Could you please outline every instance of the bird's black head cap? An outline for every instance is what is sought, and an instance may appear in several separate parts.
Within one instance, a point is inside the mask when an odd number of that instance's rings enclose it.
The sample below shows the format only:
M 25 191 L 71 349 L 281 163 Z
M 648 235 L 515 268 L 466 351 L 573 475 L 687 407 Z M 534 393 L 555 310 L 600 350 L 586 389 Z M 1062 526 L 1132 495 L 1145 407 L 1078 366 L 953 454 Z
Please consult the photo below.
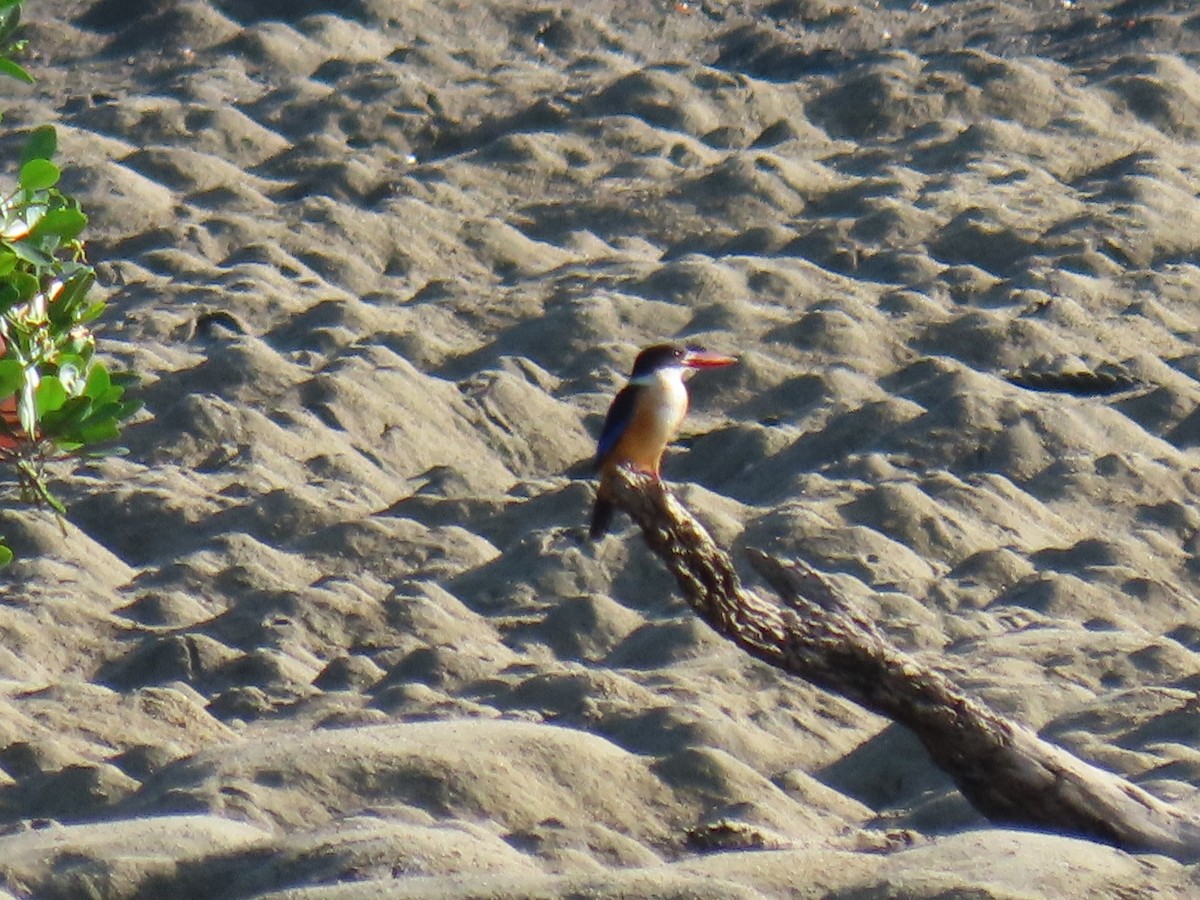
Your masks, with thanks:
M 688 348 L 671 344 L 658 344 L 642 350 L 636 358 L 630 378 L 636 378 L 647 375 L 666 365 L 673 363 L 680 364 L 687 356 Z

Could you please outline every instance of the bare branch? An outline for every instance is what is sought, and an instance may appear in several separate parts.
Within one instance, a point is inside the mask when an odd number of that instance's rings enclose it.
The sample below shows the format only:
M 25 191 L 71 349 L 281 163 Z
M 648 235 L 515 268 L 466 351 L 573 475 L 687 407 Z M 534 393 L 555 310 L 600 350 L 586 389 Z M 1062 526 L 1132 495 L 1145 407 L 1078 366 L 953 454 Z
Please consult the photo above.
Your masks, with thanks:
M 651 550 L 664 561 L 691 606 L 713 629 L 755 657 L 913 729 L 937 765 L 950 776 L 970 803 L 992 822 L 1044 829 L 1092 838 L 1130 850 L 1159 852 L 1188 863 L 1200 860 L 1200 819 L 1159 799 L 1126 780 L 1080 760 L 960 691 L 949 679 L 894 647 L 824 576 L 802 562 L 784 563 L 758 551 L 750 551 L 751 564 L 781 596 L 782 604 L 767 600 L 743 586 L 727 554 L 659 481 L 621 470 L 612 483 L 614 501 L 638 523 Z

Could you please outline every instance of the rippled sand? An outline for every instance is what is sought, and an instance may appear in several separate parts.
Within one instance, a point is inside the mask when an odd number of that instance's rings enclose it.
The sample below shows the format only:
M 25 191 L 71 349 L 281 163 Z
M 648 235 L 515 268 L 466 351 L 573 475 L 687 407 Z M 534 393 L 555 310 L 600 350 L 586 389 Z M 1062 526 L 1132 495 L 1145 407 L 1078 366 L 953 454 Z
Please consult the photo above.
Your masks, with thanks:
M 695 620 L 626 521 L 600 545 L 582 542 L 592 492 L 586 465 L 604 411 L 640 345 L 675 338 L 742 355 L 741 366 L 695 378 L 692 415 L 664 473 L 725 544 L 804 558 L 835 578 L 901 646 L 937 660 L 975 694 L 1077 753 L 1193 810 L 1200 778 L 1196 695 L 1200 642 L 1200 266 L 1200 15 L 1186 2 L 595 3 L 39 0 L 27 9 L 35 88 L 5 85 L 3 148 L 11 159 L 23 126 L 58 124 L 66 182 L 92 216 L 90 250 L 111 305 L 101 342 L 114 361 L 141 374 L 146 413 L 127 433 L 130 455 L 64 471 L 68 539 L 38 511 L 0 513 L 20 560 L 0 577 L 0 896 L 114 897 L 979 897 L 1186 896 L 1198 890 L 1196 869 L 1074 840 L 991 828 L 973 812 L 910 736 L 845 702 L 749 661 Z

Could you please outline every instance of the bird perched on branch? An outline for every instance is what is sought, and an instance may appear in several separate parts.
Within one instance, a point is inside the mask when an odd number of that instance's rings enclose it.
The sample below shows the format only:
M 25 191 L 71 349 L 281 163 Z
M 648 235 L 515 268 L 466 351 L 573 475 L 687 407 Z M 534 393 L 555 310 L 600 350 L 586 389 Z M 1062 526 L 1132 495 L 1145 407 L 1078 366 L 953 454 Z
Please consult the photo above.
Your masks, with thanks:
M 597 539 L 607 531 L 615 509 L 606 484 L 614 469 L 621 466 L 659 478 L 661 460 L 667 446 L 677 433 L 688 411 L 689 401 L 685 380 L 698 369 L 722 367 L 736 363 L 736 358 L 709 352 L 699 348 L 687 348 L 662 343 L 642 350 L 637 357 L 627 384 L 615 397 L 607 413 L 598 445 L 594 468 L 600 475 L 590 530 L 591 539 Z

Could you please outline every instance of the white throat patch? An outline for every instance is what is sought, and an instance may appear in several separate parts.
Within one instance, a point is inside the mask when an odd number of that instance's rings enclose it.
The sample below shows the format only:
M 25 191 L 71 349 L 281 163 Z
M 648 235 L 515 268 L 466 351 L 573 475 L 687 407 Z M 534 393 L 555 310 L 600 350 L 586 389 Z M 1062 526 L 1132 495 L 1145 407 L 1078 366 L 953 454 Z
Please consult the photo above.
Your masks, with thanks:
M 681 385 L 693 373 L 690 368 L 680 365 L 672 365 L 659 368 L 651 372 L 629 380 L 629 384 L 641 387 L 658 387 L 667 389 L 676 384 Z

